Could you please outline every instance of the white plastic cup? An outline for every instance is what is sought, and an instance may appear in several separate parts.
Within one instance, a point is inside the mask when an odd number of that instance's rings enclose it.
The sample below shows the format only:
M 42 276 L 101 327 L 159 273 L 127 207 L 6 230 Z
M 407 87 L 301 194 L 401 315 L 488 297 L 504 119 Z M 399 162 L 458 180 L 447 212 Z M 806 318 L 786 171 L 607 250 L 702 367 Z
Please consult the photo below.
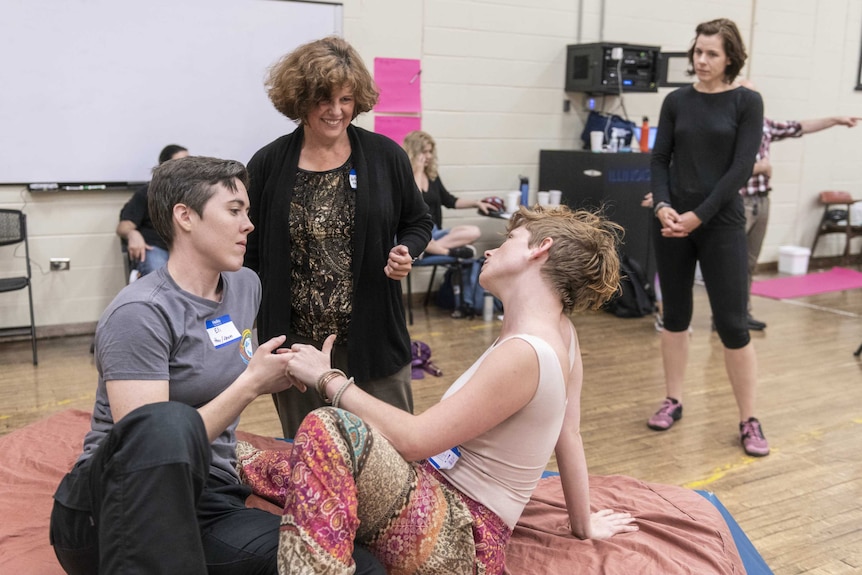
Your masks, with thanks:
M 596 152 L 601 152 L 604 139 L 604 132 L 600 131 L 590 131 L 590 137 L 591 151 Z
M 518 209 L 520 205 L 521 197 L 521 191 L 512 191 L 507 194 L 506 203 L 506 209 L 507 213 L 511 214 L 515 213 Z
M 550 197 L 548 191 L 539 191 L 537 194 L 537 201 L 539 205 L 544 206 L 548 206 L 550 202 Z
M 559 206 L 561 203 L 561 197 L 562 193 L 561 190 L 551 190 L 547 193 L 549 193 L 549 206 Z

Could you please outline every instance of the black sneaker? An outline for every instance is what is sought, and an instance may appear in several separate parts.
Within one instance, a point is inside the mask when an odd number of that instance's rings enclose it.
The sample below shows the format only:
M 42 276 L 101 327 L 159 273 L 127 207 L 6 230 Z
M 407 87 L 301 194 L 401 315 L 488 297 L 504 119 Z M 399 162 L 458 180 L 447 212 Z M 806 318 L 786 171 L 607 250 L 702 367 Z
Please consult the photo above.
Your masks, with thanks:
M 448 251 L 448 255 L 455 258 L 462 259 L 475 259 L 476 255 L 476 250 L 474 246 L 468 244 L 468 245 L 452 248 Z
M 747 320 L 748 330 L 763 331 L 767 327 L 766 323 L 758 320 L 749 315 Z

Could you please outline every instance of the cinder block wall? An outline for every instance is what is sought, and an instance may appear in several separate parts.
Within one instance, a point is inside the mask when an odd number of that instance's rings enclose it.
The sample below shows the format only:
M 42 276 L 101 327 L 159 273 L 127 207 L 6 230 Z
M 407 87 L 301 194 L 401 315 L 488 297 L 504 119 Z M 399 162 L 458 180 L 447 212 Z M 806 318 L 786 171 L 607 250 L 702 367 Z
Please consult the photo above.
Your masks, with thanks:
M 458 196 L 477 199 L 517 189 L 519 175 L 528 176 L 535 200 L 540 149 L 576 149 L 586 115 L 584 96 L 563 91 L 566 44 L 604 40 L 661 46 L 666 52 L 688 49 L 696 23 L 721 16 L 735 19 L 745 37 L 751 58 L 742 75 L 752 79 L 765 98 L 767 116 L 779 119 L 807 119 L 839 114 L 862 116 L 862 92 L 856 92 L 862 35 L 862 4 L 856 0 L 723 0 L 680 3 L 660 0 L 344 0 L 344 33 L 372 67 L 374 57 L 419 58 L 422 62 L 423 128 L 434 136 L 439 144 L 440 172 L 447 187 Z M 93 323 L 124 283 L 119 243 L 114 234 L 119 209 L 132 192 L 31 194 L 20 187 L 0 186 L 0 207 L 24 208 L 30 217 L 31 257 L 34 262 L 37 323 L 43 327 Z M 780 245 L 810 245 L 820 212 L 815 200 L 820 190 L 845 189 L 862 198 L 862 176 L 858 167 L 862 127 L 852 130 L 840 128 L 773 145 L 773 208 L 761 262 L 776 262 Z M 482 227 L 483 236 L 477 247 L 481 250 L 497 246 L 504 228 L 502 221 L 481 217 L 472 210 L 445 210 L 444 226 L 468 222 Z M 623 103 L 627 114 L 637 121 L 645 114 L 656 122 L 666 88 L 655 94 L 626 94 Z M 23 292 L 0 297 L 0 327 L 26 322 L 26 296 Z M 844 247 L 838 238 L 824 238 L 817 256 L 838 255 Z M 70 272 L 48 272 L 49 257 L 71 257 Z M 0 257 L 0 275 L 9 276 L 20 260 L 4 252 Z M 619 98 L 605 98 L 605 109 L 623 113 Z M 428 279 L 423 269 L 414 279 L 414 287 L 423 291 Z M 362 127 L 373 128 L 373 112 L 356 120 Z M 570 111 L 564 111 L 565 100 L 570 100 Z

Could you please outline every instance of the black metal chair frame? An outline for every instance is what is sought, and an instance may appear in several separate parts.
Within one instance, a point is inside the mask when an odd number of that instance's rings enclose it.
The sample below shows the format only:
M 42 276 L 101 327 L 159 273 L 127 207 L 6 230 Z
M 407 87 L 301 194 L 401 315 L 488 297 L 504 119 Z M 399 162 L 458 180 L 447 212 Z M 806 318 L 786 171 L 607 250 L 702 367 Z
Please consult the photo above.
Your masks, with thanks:
M 423 308 L 427 309 L 429 304 L 438 266 L 444 266 L 453 270 L 455 284 L 461 287 L 460 292 L 464 291 L 462 267 L 467 264 L 473 261 L 472 259 L 459 258 L 443 255 L 426 255 L 425 257 L 416 261 L 413 265 L 414 269 L 422 267 L 432 267 L 431 276 L 428 283 L 423 301 Z M 407 299 L 408 319 L 409 325 L 413 325 L 414 318 L 413 311 L 412 284 L 412 271 L 407 277 Z M 460 295 L 456 293 L 456 300 L 455 305 L 456 311 L 460 306 Z
M 844 264 L 849 263 L 851 242 L 854 237 L 862 236 L 862 225 L 856 224 L 851 224 L 851 211 L 852 205 L 862 200 L 855 200 L 846 192 L 821 192 L 820 197 L 820 202 L 823 207 L 823 211 L 811 249 L 811 255 L 813 256 L 820 237 L 829 234 L 845 234 L 845 248 L 841 259 Z M 837 210 L 844 216 L 843 221 L 836 221 L 830 216 Z
M 31 340 L 33 365 L 38 365 L 36 334 L 32 289 L 32 277 L 29 253 L 29 244 L 26 221 L 26 214 L 18 210 L 0 209 L 0 246 L 12 245 L 23 243 L 25 249 L 26 275 L 6 278 L 0 278 L 0 293 L 4 293 L 26 289 L 28 293 L 30 326 L 15 326 L 0 328 L 0 337 L 29 335 Z

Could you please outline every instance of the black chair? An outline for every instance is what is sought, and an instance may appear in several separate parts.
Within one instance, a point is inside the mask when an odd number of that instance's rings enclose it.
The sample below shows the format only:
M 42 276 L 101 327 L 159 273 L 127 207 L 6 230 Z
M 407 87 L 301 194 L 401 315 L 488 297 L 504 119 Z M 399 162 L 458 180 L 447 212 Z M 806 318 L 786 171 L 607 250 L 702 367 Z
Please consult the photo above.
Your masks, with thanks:
M 453 273 L 457 275 L 454 280 L 463 293 L 463 285 L 461 269 L 464 264 L 473 261 L 470 259 L 458 258 L 446 255 L 427 255 L 413 263 L 413 268 L 426 267 L 431 267 L 432 271 L 423 302 L 423 308 L 427 308 L 429 304 L 432 289 L 438 266 L 442 266 L 453 269 Z M 412 283 L 411 279 L 412 273 L 407 275 L 407 301 L 409 325 L 413 325 L 412 292 Z M 460 307 L 460 294 L 456 294 L 455 310 Z
M 843 234 L 845 238 L 845 247 L 842 258 L 842 263 L 847 264 L 850 258 L 851 241 L 856 237 L 862 236 L 862 225 L 851 223 L 851 209 L 854 204 L 862 200 L 855 200 L 847 191 L 824 191 L 819 194 L 819 202 L 823 207 L 823 211 L 811 249 L 811 256 L 813 257 L 816 246 L 821 236 L 829 234 Z
M 0 328 L 0 336 L 14 336 L 29 335 L 32 345 L 32 356 L 34 365 L 38 365 L 36 335 L 31 279 L 31 268 L 29 254 L 29 245 L 26 226 L 26 214 L 18 210 L 0 209 L 0 246 L 5 246 L 23 243 L 26 275 L 21 276 L 0 278 L 0 293 L 10 292 L 27 289 L 29 304 L 29 314 L 30 322 L 28 326 L 23 326 Z
M 132 272 L 137 272 L 138 266 L 139 262 L 131 259 L 128 249 L 128 240 L 120 238 L 121 248 L 121 255 L 123 260 L 124 270 L 124 279 L 127 285 L 140 277 L 138 273 L 136 273 L 133 277 Z

